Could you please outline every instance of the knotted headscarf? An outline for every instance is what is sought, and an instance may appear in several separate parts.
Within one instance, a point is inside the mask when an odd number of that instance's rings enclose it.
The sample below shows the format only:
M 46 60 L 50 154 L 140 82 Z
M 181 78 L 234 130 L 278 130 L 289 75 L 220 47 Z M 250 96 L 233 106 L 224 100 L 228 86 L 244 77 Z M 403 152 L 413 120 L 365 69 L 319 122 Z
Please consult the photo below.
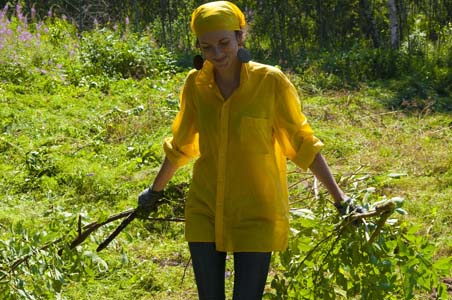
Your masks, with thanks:
M 195 9 L 191 18 L 191 29 L 195 34 L 196 36 L 200 36 L 208 32 L 223 30 L 227 30 L 234 31 L 242 29 L 246 26 L 246 22 L 245 17 L 241 10 L 237 6 L 230 2 L 226 1 L 216 1 L 204 4 Z

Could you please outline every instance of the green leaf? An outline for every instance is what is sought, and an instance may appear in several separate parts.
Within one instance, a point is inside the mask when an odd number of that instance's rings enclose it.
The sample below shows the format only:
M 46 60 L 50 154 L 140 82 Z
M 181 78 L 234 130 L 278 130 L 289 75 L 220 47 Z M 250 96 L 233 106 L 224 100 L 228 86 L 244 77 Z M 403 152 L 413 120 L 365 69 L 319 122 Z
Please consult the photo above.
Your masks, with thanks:
M 109 216 L 109 215 L 108 211 L 103 210 L 98 217 L 98 222 L 101 223 L 107 220 Z
M 403 215 L 407 215 L 408 213 L 408 212 L 401 208 L 396 208 L 395 211 L 400 214 Z
M 345 298 L 347 297 L 347 295 L 346 291 L 338 287 L 336 287 L 334 288 L 335 294 L 336 294 L 341 296 Z
M 127 265 L 129 262 L 128 256 L 126 252 L 125 253 L 124 249 L 122 249 L 121 254 L 121 264 L 123 265 Z
M 298 209 L 291 209 L 290 212 L 293 215 L 301 217 L 306 218 L 313 220 L 315 219 L 315 215 L 314 214 L 311 210 L 302 208 Z
M 62 289 L 63 283 L 63 281 L 61 280 L 52 280 L 52 287 L 56 292 L 60 293 Z
M 434 262 L 433 267 L 438 270 L 445 271 L 452 270 L 452 257 L 442 257 Z
M 389 199 L 394 202 L 398 205 L 398 207 L 402 205 L 405 200 L 403 197 L 395 196 L 397 197 L 393 197 Z

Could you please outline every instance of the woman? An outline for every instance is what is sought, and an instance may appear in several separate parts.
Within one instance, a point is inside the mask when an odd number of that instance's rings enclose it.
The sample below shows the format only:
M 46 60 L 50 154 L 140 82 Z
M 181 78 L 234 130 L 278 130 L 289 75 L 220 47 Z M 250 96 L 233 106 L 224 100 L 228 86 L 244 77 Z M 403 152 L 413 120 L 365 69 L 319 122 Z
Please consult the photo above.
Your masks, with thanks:
M 287 247 L 289 226 L 288 192 L 286 181 L 286 157 L 305 170 L 309 168 L 328 190 L 341 213 L 350 207 L 350 201 L 336 183 L 319 151 L 323 145 L 313 132 L 301 110 L 296 89 L 279 69 L 251 61 L 243 47 L 246 23 L 244 15 L 236 5 L 226 1 L 218 1 L 201 5 L 192 13 L 191 28 L 197 38 L 197 44 L 205 59 L 197 68 L 189 72 L 180 95 L 180 110 L 173 124 L 172 130 L 173 136 L 164 141 L 165 160 L 151 187 L 142 192 L 139 197 L 138 209 L 145 218 L 162 196 L 164 188 L 177 169 L 193 158 L 197 158 L 193 171 L 193 176 L 185 207 L 186 226 L 185 232 L 192 258 L 194 271 L 200 299 L 225 299 L 224 278 L 226 252 L 234 252 L 234 300 L 244 299 L 248 300 L 261 299 L 265 285 L 272 251 L 282 251 Z

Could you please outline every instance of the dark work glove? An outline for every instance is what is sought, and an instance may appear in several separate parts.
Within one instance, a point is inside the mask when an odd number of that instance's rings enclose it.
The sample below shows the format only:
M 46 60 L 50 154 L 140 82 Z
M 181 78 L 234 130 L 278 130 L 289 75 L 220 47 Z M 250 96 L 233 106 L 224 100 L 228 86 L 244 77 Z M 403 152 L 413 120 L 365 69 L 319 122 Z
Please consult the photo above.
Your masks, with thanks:
M 150 213 L 157 210 L 158 206 L 162 201 L 164 197 L 164 192 L 162 191 L 153 191 L 151 186 L 140 193 L 138 197 L 138 205 L 136 209 L 137 217 L 137 218 L 142 219 L 147 219 Z
M 367 210 L 358 204 L 355 204 L 351 198 L 350 198 L 338 203 L 334 203 L 334 205 L 338 211 L 338 213 L 342 216 L 349 215 L 347 214 L 354 213 L 365 213 L 366 211 Z

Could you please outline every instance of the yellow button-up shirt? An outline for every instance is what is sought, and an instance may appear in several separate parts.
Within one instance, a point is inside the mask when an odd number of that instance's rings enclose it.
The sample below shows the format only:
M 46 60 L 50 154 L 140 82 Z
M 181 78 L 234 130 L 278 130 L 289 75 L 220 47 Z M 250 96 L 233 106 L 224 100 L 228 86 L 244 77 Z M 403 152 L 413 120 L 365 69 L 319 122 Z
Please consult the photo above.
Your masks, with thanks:
M 233 252 L 266 252 L 283 250 L 287 247 L 289 227 L 289 211 L 286 172 L 286 157 L 302 168 L 307 169 L 323 145 L 313 132 L 301 110 L 297 91 L 284 74 L 277 68 L 253 62 L 242 64 L 239 86 L 227 100 L 223 98 L 214 80 L 213 65 L 206 61 L 201 71 L 193 70 L 189 72 L 180 96 L 180 108 L 172 127 L 173 136 L 164 140 L 164 148 L 167 158 L 178 167 L 187 163 L 190 159 L 198 157 L 194 165 L 192 179 L 185 207 L 186 226 L 185 235 L 188 242 L 215 242 L 217 250 Z

